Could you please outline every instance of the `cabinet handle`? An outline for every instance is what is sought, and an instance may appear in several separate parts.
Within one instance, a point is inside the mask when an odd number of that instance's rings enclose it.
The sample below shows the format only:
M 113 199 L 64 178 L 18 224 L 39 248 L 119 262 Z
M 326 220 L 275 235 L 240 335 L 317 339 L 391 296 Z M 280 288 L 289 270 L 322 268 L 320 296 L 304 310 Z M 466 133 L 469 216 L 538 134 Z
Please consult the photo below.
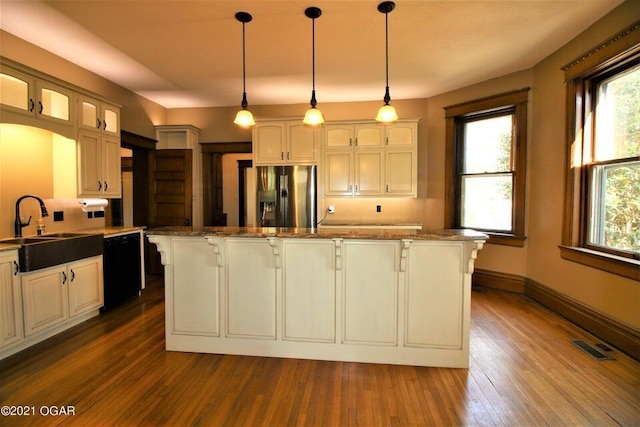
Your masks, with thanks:
M 108 184 L 105 180 L 104 185 L 104 191 L 107 191 L 108 189 Z
M 34 100 L 30 98 L 29 101 L 29 112 L 33 112 L 35 107 L 35 105 Z
M 107 125 L 106 121 L 103 121 L 103 125 L 102 130 L 106 130 Z
M 284 160 L 284 152 L 281 152 L 281 160 Z
M 98 181 L 98 190 L 101 191 L 102 191 L 102 182 L 100 181 Z
M 38 102 L 39 106 L 39 114 L 42 114 L 43 112 L 43 107 L 44 109 L 42 102 L 40 101 Z
M 386 187 L 386 191 L 389 192 L 389 186 L 387 183 Z
M 96 128 L 99 129 L 100 129 L 101 125 L 101 122 L 99 118 L 96 118 Z
M 350 136 L 349 141 L 349 145 L 351 148 L 352 144 L 352 139 Z
M 14 260 L 13 262 L 15 270 L 14 271 L 14 275 L 17 275 L 19 271 L 19 264 Z
M 287 152 L 287 160 L 290 160 L 290 152 Z
M 349 191 L 351 194 L 353 186 L 351 184 L 349 187 Z
M 355 188 L 355 193 L 358 194 L 358 186 L 356 183 Z
M 356 136 L 355 141 L 355 145 L 357 148 L 358 143 L 358 139 Z
M 75 271 L 74 273 L 73 269 L 70 270 L 71 274 L 71 280 L 70 280 L 71 282 L 75 280 Z
M 64 285 L 65 284 L 67 280 L 67 276 L 65 272 L 64 271 L 62 272 L 63 280 L 62 285 Z

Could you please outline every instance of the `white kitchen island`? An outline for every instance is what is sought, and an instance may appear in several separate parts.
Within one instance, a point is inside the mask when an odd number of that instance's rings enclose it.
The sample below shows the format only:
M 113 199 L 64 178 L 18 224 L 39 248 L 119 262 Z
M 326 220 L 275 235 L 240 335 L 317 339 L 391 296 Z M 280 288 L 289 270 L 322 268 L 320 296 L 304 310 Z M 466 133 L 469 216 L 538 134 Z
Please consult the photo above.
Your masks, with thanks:
M 166 350 L 195 352 L 463 368 L 468 367 L 470 318 L 471 277 L 475 258 L 487 237 L 481 233 L 459 230 L 330 230 L 278 228 L 190 227 L 167 227 L 147 231 L 148 239 L 157 245 L 165 270 Z

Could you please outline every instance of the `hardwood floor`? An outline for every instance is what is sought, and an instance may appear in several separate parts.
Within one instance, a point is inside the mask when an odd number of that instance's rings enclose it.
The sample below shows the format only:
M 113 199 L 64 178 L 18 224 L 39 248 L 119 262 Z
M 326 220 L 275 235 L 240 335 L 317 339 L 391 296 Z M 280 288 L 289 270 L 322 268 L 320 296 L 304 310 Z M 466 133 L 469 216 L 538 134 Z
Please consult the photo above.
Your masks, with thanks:
M 489 290 L 473 291 L 470 369 L 451 369 L 168 352 L 164 351 L 164 311 L 162 283 L 151 279 L 142 297 L 0 363 L 0 405 L 24 405 L 35 408 L 36 416 L 2 416 L 1 425 L 114 425 L 121 426 L 316 425 L 329 426 L 426 425 L 445 426 L 464 425 L 537 426 L 640 425 L 640 363 L 614 350 L 615 361 L 597 361 L 568 342 L 571 338 L 597 342 L 593 337 L 521 295 Z M 76 415 L 42 416 L 40 411 L 50 406 L 71 407 Z

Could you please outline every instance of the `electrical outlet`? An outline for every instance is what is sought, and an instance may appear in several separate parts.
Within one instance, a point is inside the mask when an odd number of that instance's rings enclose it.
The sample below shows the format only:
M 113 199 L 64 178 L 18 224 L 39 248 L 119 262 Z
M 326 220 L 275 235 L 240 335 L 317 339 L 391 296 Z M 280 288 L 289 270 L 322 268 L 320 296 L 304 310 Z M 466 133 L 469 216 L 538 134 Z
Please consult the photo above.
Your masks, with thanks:
M 335 212 L 335 206 L 333 205 L 329 205 L 327 211 L 330 214 L 334 214 Z
M 376 212 L 380 213 L 381 211 L 381 205 L 377 205 L 376 208 Z

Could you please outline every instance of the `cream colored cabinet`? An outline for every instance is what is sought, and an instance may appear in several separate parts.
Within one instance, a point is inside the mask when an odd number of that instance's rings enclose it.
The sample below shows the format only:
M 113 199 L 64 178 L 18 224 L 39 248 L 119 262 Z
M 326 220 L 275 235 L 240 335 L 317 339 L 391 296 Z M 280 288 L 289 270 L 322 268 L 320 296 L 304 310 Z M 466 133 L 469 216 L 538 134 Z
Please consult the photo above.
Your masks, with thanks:
M 341 124 L 329 124 L 325 125 L 325 151 L 360 148 L 383 149 L 384 133 L 384 126 L 374 123 L 368 123 L 354 124 L 345 123 Z
M 188 286 L 178 286 L 174 288 L 172 293 L 168 296 L 166 321 L 168 330 L 177 335 L 198 335 L 216 337 L 220 337 L 220 277 L 215 255 L 211 245 L 204 238 L 197 241 L 187 238 L 174 238 L 171 243 L 173 258 L 172 269 L 164 274 L 170 275 L 174 283 L 188 284 Z
M 468 342 L 468 329 L 466 316 L 469 312 L 468 289 L 470 275 L 461 274 L 466 271 L 465 258 L 466 260 L 465 246 L 458 242 L 425 242 L 413 241 L 408 250 L 405 301 L 405 332 L 404 345 L 408 347 L 423 347 L 449 349 L 463 349 L 463 342 Z M 437 301 L 438 303 L 429 305 L 429 309 L 425 310 L 425 301 Z
M 119 137 L 113 137 L 89 131 L 79 131 L 77 149 L 78 169 L 78 197 L 96 197 L 117 198 L 121 197 L 120 139 Z
M 86 96 L 78 96 L 78 124 L 79 128 L 98 132 L 111 135 L 120 136 L 120 111 L 118 107 Z
M 279 260 L 276 256 L 278 249 L 275 242 L 265 239 L 239 239 L 226 239 L 226 272 L 227 276 L 225 292 L 227 296 L 226 319 L 227 337 L 276 340 L 276 271 Z
M 0 348 L 6 346 L 13 344 L 19 341 L 23 338 L 22 304 L 22 295 L 20 290 L 19 269 L 17 250 L 0 252 Z
M 329 124 L 325 126 L 324 149 L 324 196 L 400 196 L 417 197 L 417 121 L 411 120 L 384 126 L 376 123 L 365 123 L 353 124 L 345 123 Z
M 396 241 L 347 241 L 343 243 L 344 262 L 343 279 L 343 342 L 356 344 L 397 345 L 398 274 L 399 246 Z
M 291 341 L 336 342 L 336 276 L 333 268 L 335 253 L 335 244 L 333 240 L 311 239 L 289 239 L 282 241 L 283 266 L 282 277 L 283 301 L 282 315 L 283 319 L 283 340 Z
M 18 71 L 6 68 L 0 74 L 0 107 L 4 113 L 10 115 L 4 119 L 11 118 L 11 113 L 40 120 L 45 120 L 64 125 L 73 125 L 72 119 L 74 115 L 74 92 L 68 89 L 45 80 L 41 80 Z M 30 124 L 37 126 L 35 122 Z
M 320 131 L 316 128 L 303 125 L 301 121 L 267 121 L 257 123 L 253 130 L 253 142 L 254 164 L 259 165 L 309 164 L 314 164 L 318 161 L 317 157 Z
M 68 271 L 69 315 L 72 318 L 87 312 L 98 309 L 104 305 L 103 269 L 102 256 L 98 256 L 87 259 L 76 261 L 67 265 Z
M 102 256 L 97 256 L 61 265 L 23 274 L 21 279 L 22 287 L 25 333 L 27 337 L 66 322 L 73 317 L 98 308 L 102 306 L 103 299 Z

